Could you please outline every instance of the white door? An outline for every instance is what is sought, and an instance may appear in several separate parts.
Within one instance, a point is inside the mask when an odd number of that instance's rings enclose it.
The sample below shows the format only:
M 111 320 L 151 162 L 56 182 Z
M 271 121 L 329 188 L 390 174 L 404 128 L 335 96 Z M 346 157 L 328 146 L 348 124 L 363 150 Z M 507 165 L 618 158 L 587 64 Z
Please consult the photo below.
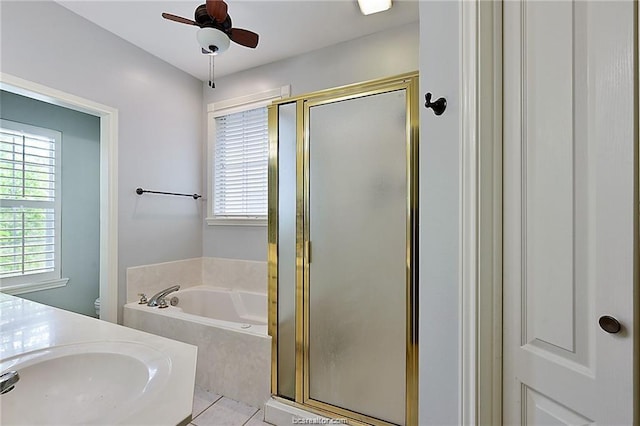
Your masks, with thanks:
M 634 421 L 634 375 L 638 374 L 634 359 L 634 302 L 639 303 L 634 273 L 636 221 L 634 202 L 637 156 L 637 142 L 634 127 L 634 2 L 548 1 L 504 2 L 504 320 L 503 419 L 505 425 L 631 425 Z M 598 321 L 603 316 L 613 316 L 622 326 L 616 334 L 604 331 Z M 616 322 L 609 320 L 609 332 Z

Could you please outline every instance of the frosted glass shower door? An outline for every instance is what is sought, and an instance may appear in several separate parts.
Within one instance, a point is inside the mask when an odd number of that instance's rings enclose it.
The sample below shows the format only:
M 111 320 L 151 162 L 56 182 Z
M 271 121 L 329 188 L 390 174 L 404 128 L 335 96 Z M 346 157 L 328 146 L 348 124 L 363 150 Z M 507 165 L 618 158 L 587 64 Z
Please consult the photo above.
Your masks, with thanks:
M 296 328 L 295 319 L 297 235 L 296 212 L 296 197 L 297 193 L 296 162 L 297 147 L 296 134 L 296 102 L 278 106 L 278 165 L 278 237 L 278 285 L 277 298 L 278 302 L 277 317 L 278 328 L 277 335 L 277 372 L 277 394 L 291 400 L 295 400 L 296 358 Z
M 392 423 L 405 425 L 407 333 L 407 288 L 409 256 L 408 231 L 408 175 L 407 94 L 405 89 L 372 94 L 339 101 L 310 103 L 307 110 L 308 136 L 308 213 L 306 231 L 310 245 L 307 292 L 307 389 L 305 402 L 320 407 L 326 404 Z

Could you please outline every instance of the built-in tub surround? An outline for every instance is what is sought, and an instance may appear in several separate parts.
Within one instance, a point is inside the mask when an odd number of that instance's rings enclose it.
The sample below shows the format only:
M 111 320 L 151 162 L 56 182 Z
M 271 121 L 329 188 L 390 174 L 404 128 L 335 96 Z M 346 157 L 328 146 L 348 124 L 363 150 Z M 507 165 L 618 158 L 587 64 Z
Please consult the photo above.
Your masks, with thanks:
M 196 386 L 260 408 L 270 396 L 271 340 L 267 333 L 267 262 L 261 262 L 216 258 L 199 258 L 131 268 L 127 271 L 127 303 L 124 308 L 124 325 L 195 345 L 199 347 L 196 377 Z M 180 291 L 168 295 L 167 302 L 173 297 L 178 297 L 178 305 L 166 308 L 154 308 L 138 303 L 140 293 L 145 293 L 148 297 L 176 284 L 181 286 Z
M 127 302 L 133 302 L 139 299 L 139 294 L 144 293 L 149 297 L 166 288 L 179 284 L 184 289 L 200 285 L 207 285 L 231 289 L 267 294 L 267 266 L 266 262 L 219 258 L 203 257 L 156 264 L 145 265 L 127 268 Z
M 17 370 L 21 377 L 13 390 L 0 396 L 0 424 L 95 424 L 168 425 L 187 424 L 191 418 L 197 348 L 193 346 L 15 297 L 0 293 L 0 370 Z
M 150 297 L 160 291 L 174 285 L 179 284 L 182 288 L 186 288 L 202 284 L 202 258 L 193 258 L 184 260 L 139 266 L 127 268 L 127 302 L 132 302 L 139 299 L 138 293 L 143 293 Z
M 202 270 L 203 284 L 248 291 L 267 294 L 268 290 L 267 262 L 261 261 L 254 261 L 208 257 L 202 257 Z
M 267 334 L 266 317 L 266 295 L 258 293 L 235 291 L 206 286 L 195 286 L 170 294 L 178 298 L 178 305 L 165 308 L 156 308 L 135 302 L 129 303 L 124 307 L 124 324 L 130 327 L 178 340 L 198 346 L 198 356 L 196 372 L 196 386 L 214 392 L 256 407 L 262 407 L 270 396 L 271 339 Z

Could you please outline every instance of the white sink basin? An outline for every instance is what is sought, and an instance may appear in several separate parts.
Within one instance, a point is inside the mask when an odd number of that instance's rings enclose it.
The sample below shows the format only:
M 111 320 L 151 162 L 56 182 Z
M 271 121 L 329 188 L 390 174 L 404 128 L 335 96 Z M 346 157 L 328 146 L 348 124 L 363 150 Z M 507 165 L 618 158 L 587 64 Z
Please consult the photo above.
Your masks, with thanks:
M 110 424 L 127 423 L 128 419 L 144 410 L 149 410 L 150 401 L 166 382 L 171 370 L 171 362 L 168 356 L 149 346 L 133 342 L 95 342 L 53 347 L 24 354 L 0 361 L 0 371 L 17 370 L 21 377 L 12 391 L 0 396 L 0 425 L 86 424 Z

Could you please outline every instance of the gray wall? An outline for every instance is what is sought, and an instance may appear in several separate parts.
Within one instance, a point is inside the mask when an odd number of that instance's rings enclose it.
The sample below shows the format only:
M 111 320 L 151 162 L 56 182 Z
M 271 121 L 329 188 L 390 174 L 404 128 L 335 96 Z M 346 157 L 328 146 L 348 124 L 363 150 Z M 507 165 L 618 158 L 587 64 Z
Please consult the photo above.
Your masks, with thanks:
M 431 110 L 420 107 L 420 171 L 419 334 L 419 396 L 420 400 L 419 425 L 458 425 L 463 422 L 459 417 L 460 320 L 459 316 L 460 212 L 460 122 L 461 118 L 459 101 L 461 93 L 460 64 L 459 59 L 460 1 L 420 1 L 420 95 L 430 92 L 437 98 L 443 96 L 447 98 L 447 110 L 442 116 L 435 116 Z
M 0 118 L 59 131 L 62 133 L 61 154 L 62 173 L 61 177 L 62 199 L 61 230 L 61 266 L 62 278 L 70 278 L 66 287 L 29 293 L 20 296 L 28 299 L 83 314 L 95 316 L 94 303 L 99 294 L 99 215 L 100 199 L 99 183 L 100 145 L 100 121 L 97 117 L 45 103 L 4 91 L 0 91 Z
M 164 62 L 51 1 L 1 1 L 0 6 L 0 71 L 116 108 L 119 112 L 118 173 L 118 220 L 119 306 L 125 302 L 125 269 L 130 266 L 196 257 L 202 254 L 201 201 L 185 198 L 145 195 L 139 198 L 134 191 L 139 186 L 150 189 L 193 193 L 201 191 L 202 120 L 202 82 Z
M 290 84 L 292 96 L 310 92 L 399 74 L 418 70 L 418 54 L 419 26 L 417 21 L 414 23 L 329 47 L 217 79 L 215 91 L 203 84 L 205 106 L 210 103 L 256 93 Z M 233 226 L 209 226 L 204 222 L 203 229 L 203 255 L 217 257 L 266 261 L 267 253 L 267 227 Z M 205 167 L 205 187 L 207 187 Z

